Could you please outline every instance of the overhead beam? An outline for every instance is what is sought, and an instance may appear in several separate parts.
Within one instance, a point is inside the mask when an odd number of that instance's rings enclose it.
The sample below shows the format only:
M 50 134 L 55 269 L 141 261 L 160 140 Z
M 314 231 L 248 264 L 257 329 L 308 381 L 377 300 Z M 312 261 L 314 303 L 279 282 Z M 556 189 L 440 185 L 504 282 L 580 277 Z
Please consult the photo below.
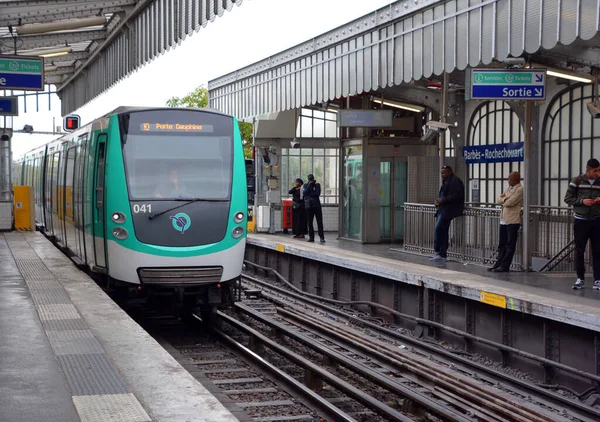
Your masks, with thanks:
M 57 69 L 53 71 L 49 71 L 45 72 L 45 77 L 49 77 L 57 75 L 66 75 L 74 73 L 75 70 L 75 66 L 60 66 L 62 67 L 57 67 Z
M 65 86 L 72 82 L 80 73 L 89 66 L 104 49 L 110 45 L 112 41 L 116 39 L 121 34 L 121 30 L 124 29 L 127 24 L 132 21 L 150 5 L 155 0 L 140 0 L 131 11 L 118 25 L 108 36 L 106 40 L 97 48 L 94 51 L 87 61 L 77 70 L 73 76 L 62 85 Z
M 89 57 L 89 53 L 85 51 L 79 52 L 73 52 L 66 55 L 61 56 L 49 57 L 44 58 L 44 64 L 47 65 L 54 63 L 70 62 L 78 60 L 84 60 Z
M 2 8 L 0 8 L 0 21 L 6 26 L 16 26 L 20 24 L 37 23 L 43 23 L 63 19 L 68 19 L 85 17 L 97 15 L 101 10 L 103 14 L 114 13 L 122 11 L 126 8 L 136 4 L 136 0 L 77 1 L 61 0 L 49 1 L 32 1 L 25 3 L 12 1 L 6 2 L 2 2 Z
M 18 42 L 18 46 L 20 50 L 29 49 L 33 49 L 78 43 L 104 40 L 106 37 L 106 30 L 95 30 L 93 31 L 84 31 L 57 33 L 40 35 L 32 35 L 19 37 Z M 2 50 L 3 53 L 9 53 L 12 51 L 10 47 L 6 46 Z
M 51 76 L 46 76 L 45 79 L 45 83 L 48 84 L 62 85 L 64 78 L 65 75 L 55 75 Z

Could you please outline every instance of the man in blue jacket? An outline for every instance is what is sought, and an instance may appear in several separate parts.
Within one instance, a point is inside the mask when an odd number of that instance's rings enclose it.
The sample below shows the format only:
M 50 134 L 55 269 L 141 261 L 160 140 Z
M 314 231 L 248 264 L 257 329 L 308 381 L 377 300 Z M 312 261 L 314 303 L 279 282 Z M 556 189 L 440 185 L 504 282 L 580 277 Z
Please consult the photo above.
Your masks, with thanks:
M 434 247 L 435 255 L 429 260 L 433 262 L 445 262 L 447 259 L 447 252 L 449 241 L 449 228 L 453 219 L 457 217 L 462 216 L 464 208 L 465 191 L 463 182 L 458 177 L 454 175 L 452 168 L 448 165 L 441 168 L 441 174 L 443 182 L 439 192 L 439 197 L 434 201 L 437 208 L 436 216 L 437 218 L 434 235 Z
M 319 197 L 321 192 L 320 184 L 315 180 L 314 175 L 310 174 L 308 176 L 308 183 L 303 186 L 303 197 L 304 197 L 307 214 L 309 237 L 308 242 L 314 242 L 314 232 L 313 221 L 316 216 L 318 229 L 318 233 L 321 243 L 325 243 L 323 225 L 322 209 Z

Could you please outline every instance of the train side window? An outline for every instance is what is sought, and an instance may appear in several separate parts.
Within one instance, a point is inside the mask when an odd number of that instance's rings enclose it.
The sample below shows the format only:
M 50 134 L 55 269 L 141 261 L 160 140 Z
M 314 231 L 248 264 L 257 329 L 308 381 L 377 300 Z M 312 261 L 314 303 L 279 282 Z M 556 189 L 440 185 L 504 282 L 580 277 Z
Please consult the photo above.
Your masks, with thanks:
M 105 144 L 106 135 L 99 135 L 98 152 L 97 174 L 96 183 L 96 208 L 103 209 L 104 189 L 104 181 L 105 159 L 105 154 L 106 142 Z

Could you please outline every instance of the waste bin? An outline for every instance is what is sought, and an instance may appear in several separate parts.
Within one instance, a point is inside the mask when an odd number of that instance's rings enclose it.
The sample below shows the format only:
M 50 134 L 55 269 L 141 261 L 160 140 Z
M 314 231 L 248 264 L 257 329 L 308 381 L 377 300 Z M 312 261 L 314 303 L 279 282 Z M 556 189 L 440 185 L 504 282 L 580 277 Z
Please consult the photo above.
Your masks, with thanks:
M 288 234 L 288 229 L 292 229 L 292 199 L 285 199 L 281 201 L 283 202 L 282 209 L 282 226 L 284 234 Z

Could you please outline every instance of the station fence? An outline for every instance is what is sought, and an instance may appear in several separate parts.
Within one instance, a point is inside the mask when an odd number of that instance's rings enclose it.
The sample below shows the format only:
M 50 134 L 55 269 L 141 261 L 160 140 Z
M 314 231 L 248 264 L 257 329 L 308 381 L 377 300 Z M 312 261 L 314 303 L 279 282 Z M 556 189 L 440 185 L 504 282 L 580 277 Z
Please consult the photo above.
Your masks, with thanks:
M 466 204 L 463 217 L 454 219 L 450 227 L 448 257 L 462 261 L 491 266 L 496 260 L 499 237 L 500 207 L 494 204 Z M 531 206 L 529 214 L 529 234 L 532 258 L 538 259 L 534 267 L 541 268 L 548 261 L 559 261 L 556 257 L 565 257 L 551 269 L 557 272 L 574 272 L 574 248 L 570 243 L 573 239 L 573 211 L 569 208 L 538 206 Z M 405 203 L 404 211 L 404 249 L 408 251 L 433 255 L 434 251 L 434 234 L 436 207 L 429 204 Z M 516 251 L 511 268 L 517 270 L 522 270 L 522 247 L 523 237 L 521 228 L 519 235 Z M 586 254 L 586 266 L 590 267 L 591 259 L 589 245 Z

